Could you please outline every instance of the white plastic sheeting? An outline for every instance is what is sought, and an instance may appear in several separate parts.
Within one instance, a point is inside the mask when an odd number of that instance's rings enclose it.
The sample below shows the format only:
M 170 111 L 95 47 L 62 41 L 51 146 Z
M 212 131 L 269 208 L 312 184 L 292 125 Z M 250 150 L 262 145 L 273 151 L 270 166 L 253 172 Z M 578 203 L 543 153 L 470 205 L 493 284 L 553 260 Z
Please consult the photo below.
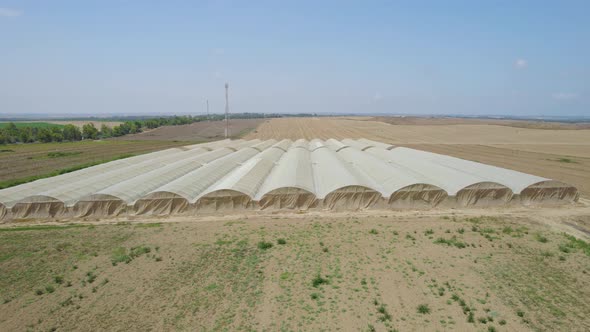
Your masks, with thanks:
M 104 215 L 117 215 L 125 211 L 127 205 L 132 205 L 137 200 L 149 192 L 162 186 L 202 166 L 207 163 L 229 154 L 234 150 L 227 148 L 221 148 L 212 151 L 194 154 L 192 157 L 180 160 L 165 166 L 121 182 L 115 184 L 90 195 L 81 198 L 75 206 L 74 213 L 77 216 Z
M 429 207 L 436 206 L 447 197 L 447 192 L 436 186 L 428 184 L 411 173 L 403 170 L 402 168 L 396 167 L 374 156 L 361 151 L 356 148 L 343 148 L 339 150 L 338 154 L 344 161 L 349 163 L 364 175 L 380 185 L 382 195 L 387 199 L 387 204 L 392 207 L 400 208 L 407 207 Z
M 242 164 L 232 171 L 219 181 L 207 189 L 197 197 L 197 208 L 201 210 L 217 211 L 223 209 L 229 209 L 248 208 L 253 206 L 252 201 L 257 191 L 273 168 L 275 164 L 285 152 L 283 149 L 273 147 L 264 151 Z
M 74 172 L 17 186 L 0 191 L 0 220 L 46 218 L 93 217 L 142 214 L 165 215 L 176 213 L 204 213 L 222 210 L 257 209 L 346 209 L 350 210 L 370 208 L 430 208 L 436 206 L 484 206 L 514 204 L 535 205 L 572 203 L 579 199 L 576 187 L 561 182 L 532 175 L 443 155 L 405 148 L 363 139 L 315 140 L 222 141 L 171 149 L 115 161 Z
M 35 181 L 6 189 L 0 190 L 0 202 L 4 205 L 9 208 L 24 198 L 35 195 L 53 188 L 57 188 L 69 183 L 83 181 L 81 180 L 136 164 L 148 160 L 153 160 L 173 158 L 184 150 L 174 148 L 164 150 L 143 155 L 126 158 L 90 167 L 77 171 Z
M 300 141 L 298 145 L 294 143 L 290 149 L 285 153 L 267 177 L 256 195 L 255 200 L 259 201 L 261 208 L 265 209 L 270 208 L 277 208 L 306 209 L 313 206 L 316 202 L 315 189 L 310 153 L 307 147 L 301 147 L 307 145 Z

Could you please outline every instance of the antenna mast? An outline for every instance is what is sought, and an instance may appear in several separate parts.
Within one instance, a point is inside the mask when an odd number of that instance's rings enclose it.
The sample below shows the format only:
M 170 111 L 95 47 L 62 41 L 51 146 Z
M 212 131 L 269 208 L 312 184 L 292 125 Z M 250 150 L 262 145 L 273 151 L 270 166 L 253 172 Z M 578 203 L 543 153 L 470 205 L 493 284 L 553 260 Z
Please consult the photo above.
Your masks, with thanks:
M 227 138 L 230 136 L 229 125 L 229 118 L 228 120 L 229 109 L 228 94 L 229 84 L 227 83 L 225 83 L 225 97 L 226 101 L 225 108 L 225 138 Z

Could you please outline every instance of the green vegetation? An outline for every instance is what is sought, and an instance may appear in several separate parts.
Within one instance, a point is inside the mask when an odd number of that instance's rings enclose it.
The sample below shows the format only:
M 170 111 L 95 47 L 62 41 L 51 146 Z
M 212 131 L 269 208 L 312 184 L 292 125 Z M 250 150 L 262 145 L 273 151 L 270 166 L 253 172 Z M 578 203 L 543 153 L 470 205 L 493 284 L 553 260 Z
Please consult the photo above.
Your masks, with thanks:
M 547 237 L 546 237 L 539 233 L 536 233 L 535 235 L 535 239 L 540 242 L 543 243 L 547 243 L 548 241 Z
M 461 249 L 466 247 L 467 246 L 466 243 L 462 242 L 463 241 L 458 240 L 456 236 L 454 236 L 450 239 L 446 239 L 441 237 L 436 239 L 434 242 L 434 243 L 439 244 L 445 244 L 449 246 L 454 246 Z
M 113 252 L 111 258 L 112 265 L 115 266 L 119 263 L 123 262 L 127 264 L 136 258 L 140 256 L 151 252 L 150 247 L 142 246 L 134 247 L 127 251 L 127 249 L 123 247 L 116 248 Z
M 272 248 L 273 246 L 273 244 L 269 242 L 261 241 L 259 243 L 258 241 L 257 247 L 262 250 L 266 250 Z
M 62 128 L 65 126 L 63 125 L 44 122 L 0 122 L 0 129 L 9 128 L 7 127 L 12 127 L 11 123 L 12 125 L 13 123 L 16 128 L 50 128 L 55 127 Z
M 100 130 L 91 122 L 83 125 L 81 129 L 71 124 L 65 125 L 60 125 L 43 122 L 8 122 L 0 123 L 0 144 L 41 142 L 46 143 L 50 142 L 77 141 L 84 139 L 94 140 L 139 133 L 146 129 L 154 129 L 163 126 L 170 126 L 185 125 L 208 120 L 221 120 L 225 117 L 222 115 L 215 114 L 208 116 L 194 116 L 190 115 L 184 116 L 174 116 L 153 118 L 147 117 L 128 117 L 108 119 L 109 120 L 124 122 L 117 126 L 110 127 L 105 124 L 101 125 Z M 283 117 L 286 115 L 276 114 L 248 113 L 237 113 L 230 116 L 234 119 L 266 118 L 279 117 Z M 104 121 L 107 119 L 85 118 L 84 118 L 71 121 L 90 121 L 97 122 Z M 295 117 L 306 117 L 315 116 L 312 114 L 296 114 L 288 116 Z
M 83 138 L 82 133 L 79 128 L 71 124 L 65 125 L 59 125 L 41 122 L 37 123 L 16 123 L 10 122 L 8 123 L 2 123 L 0 127 L 0 144 L 15 143 L 21 143 L 44 142 L 42 143 L 69 141 L 78 141 Z
M 430 313 L 430 309 L 428 305 L 426 304 L 420 304 L 417 308 L 417 312 L 421 314 L 428 314 Z
M 556 161 L 564 163 L 576 163 L 578 162 L 570 158 L 560 158 L 556 160 Z
M 312 282 L 312 286 L 316 288 L 322 285 L 330 283 L 329 282 L 329 280 L 324 278 L 318 273 L 313 279 Z
M 282 245 L 286 244 L 286 240 L 282 238 L 279 238 L 277 241 L 278 244 Z
M 50 152 L 46 155 L 50 158 L 55 158 L 71 156 L 78 155 L 82 153 L 81 151 L 75 151 L 73 152 Z
M 573 236 L 565 234 L 564 235 L 568 241 L 566 244 L 563 244 L 563 247 L 566 248 L 571 251 L 572 250 L 580 250 L 586 254 L 588 256 L 590 256 L 590 244 L 584 241 L 585 240 L 578 239 Z M 561 246 L 560 249 L 561 251 Z

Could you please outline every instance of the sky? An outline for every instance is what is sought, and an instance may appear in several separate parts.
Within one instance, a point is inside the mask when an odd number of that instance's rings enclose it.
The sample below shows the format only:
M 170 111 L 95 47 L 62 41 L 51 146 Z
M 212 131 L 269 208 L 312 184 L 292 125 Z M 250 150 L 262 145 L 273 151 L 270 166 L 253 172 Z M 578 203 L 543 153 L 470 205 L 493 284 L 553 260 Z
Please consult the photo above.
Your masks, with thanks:
M 237 112 L 294 113 L 365 113 L 545 116 L 590 115 L 590 1 L 471 1 L 286 1 L 150 1 L 128 0 L 22 1 L 0 0 L 0 113 L 100 114 L 204 113 L 209 99 L 211 113 L 222 113 L 224 108 L 224 82 L 230 85 L 230 111 Z

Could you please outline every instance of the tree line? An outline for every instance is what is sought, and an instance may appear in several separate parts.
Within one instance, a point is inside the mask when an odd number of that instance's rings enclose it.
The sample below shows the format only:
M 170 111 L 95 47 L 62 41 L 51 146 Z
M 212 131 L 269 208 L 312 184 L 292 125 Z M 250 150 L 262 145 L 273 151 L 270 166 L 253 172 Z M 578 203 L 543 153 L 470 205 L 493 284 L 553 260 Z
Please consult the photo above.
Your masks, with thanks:
M 41 143 L 72 141 L 78 141 L 86 139 L 92 140 L 124 136 L 124 135 L 140 133 L 145 129 L 154 129 L 163 126 L 169 126 L 184 125 L 207 120 L 215 121 L 224 119 L 224 115 L 217 114 L 213 114 L 209 116 L 193 116 L 189 115 L 185 116 L 178 116 L 137 119 L 126 121 L 116 126 L 110 127 L 104 124 L 97 129 L 93 123 L 84 124 L 81 129 L 74 125 L 70 124 L 62 126 L 57 125 L 44 127 L 24 126 L 17 126 L 12 122 L 0 129 L 0 144 L 22 143 L 43 142 Z M 233 119 L 270 118 L 277 117 L 284 117 L 284 114 L 242 113 L 234 113 L 229 116 Z M 315 115 L 302 113 L 290 116 L 302 117 L 313 116 Z

